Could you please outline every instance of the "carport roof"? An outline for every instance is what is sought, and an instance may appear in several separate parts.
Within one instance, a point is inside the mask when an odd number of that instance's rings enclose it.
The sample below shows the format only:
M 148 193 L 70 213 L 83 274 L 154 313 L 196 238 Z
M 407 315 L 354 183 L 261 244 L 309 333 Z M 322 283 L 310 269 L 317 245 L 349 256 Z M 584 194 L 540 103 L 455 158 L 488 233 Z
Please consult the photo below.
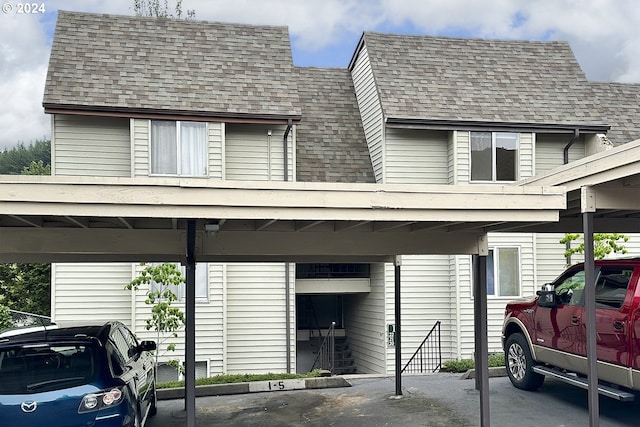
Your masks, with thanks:
M 563 186 L 567 192 L 567 208 L 560 213 L 560 221 L 552 224 L 524 224 L 521 228 L 512 223 L 511 227 L 517 231 L 537 231 L 582 232 L 581 214 L 586 211 L 594 212 L 594 228 L 596 232 L 640 232 L 640 139 L 639 139 L 561 166 L 543 174 L 519 182 L 523 186 Z
M 391 261 L 396 254 L 486 254 L 485 228 L 515 221 L 519 223 L 540 223 L 557 221 L 560 210 L 565 207 L 564 189 L 560 187 L 473 185 L 419 185 L 214 181 L 194 179 L 1 176 L 0 182 L 0 262 L 118 261 L 179 261 L 184 257 L 186 220 L 197 219 L 197 257 L 199 261 L 243 261 L 358 262 Z

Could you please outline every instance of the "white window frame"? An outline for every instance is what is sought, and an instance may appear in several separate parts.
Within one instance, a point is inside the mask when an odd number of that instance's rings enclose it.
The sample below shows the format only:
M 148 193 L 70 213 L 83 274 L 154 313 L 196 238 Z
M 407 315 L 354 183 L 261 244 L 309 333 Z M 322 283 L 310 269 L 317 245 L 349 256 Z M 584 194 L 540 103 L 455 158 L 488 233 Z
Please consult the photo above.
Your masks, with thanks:
M 490 295 L 487 289 L 487 296 L 493 298 L 508 298 L 510 299 L 520 297 L 522 294 L 522 285 L 521 248 L 518 246 L 513 246 L 506 245 L 502 246 L 495 246 L 488 249 L 493 252 L 493 274 L 494 292 Z M 517 273 L 518 287 L 518 292 L 514 295 L 502 295 L 496 292 L 500 290 L 499 273 L 497 275 L 496 272 L 499 272 L 500 260 L 499 251 L 502 249 L 511 249 L 516 250 L 517 254 L 516 264 L 518 269 Z M 487 272 L 489 269 L 487 265 L 487 267 Z
M 522 276 L 521 247 L 513 245 L 499 245 L 495 246 L 489 247 L 489 251 L 493 251 L 493 267 L 492 269 L 494 276 L 493 280 L 494 284 L 494 290 L 492 294 L 487 288 L 487 298 L 492 299 L 514 299 L 522 296 Z M 517 252 L 517 261 L 516 261 L 518 269 L 517 275 L 518 285 L 518 293 L 515 295 L 504 295 L 496 294 L 496 289 L 499 289 L 499 273 L 496 281 L 496 272 L 499 268 L 499 254 L 497 257 L 496 254 L 501 249 L 515 249 Z M 475 296 L 474 275 L 471 274 L 471 290 L 472 300 Z M 487 275 L 489 272 L 489 258 L 487 255 Z M 489 283 L 489 281 L 487 277 L 487 287 Z M 471 260 L 470 264 L 472 267 L 473 263 Z
M 196 303 L 208 303 L 209 301 L 210 288 L 209 265 L 208 263 L 196 263 Z M 177 296 L 176 304 L 184 304 L 185 302 L 186 283 L 182 283 L 175 292 Z M 202 293 L 198 296 L 198 291 L 205 291 L 204 287 L 199 288 L 198 284 L 203 282 L 198 280 L 198 273 L 202 272 L 203 270 L 205 273 L 206 291 L 204 296 Z M 186 281 L 186 266 L 180 264 L 179 267 L 185 281 Z M 154 289 L 156 286 L 155 281 L 151 285 Z
M 469 131 L 469 181 L 475 183 L 502 183 L 517 182 L 519 175 L 520 149 L 520 133 L 514 132 L 500 132 L 478 131 Z M 491 174 L 492 175 L 491 180 L 474 180 L 472 177 L 473 164 L 472 135 L 474 133 L 491 133 L 491 165 L 492 169 Z M 497 134 L 510 134 L 515 135 L 515 171 L 514 169 L 515 176 L 515 180 L 497 180 L 497 169 L 496 140 Z
M 157 119 L 157 120 L 150 119 L 148 122 L 149 129 L 148 127 L 149 142 L 148 146 L 149 172 L 149 176 L 173 176 L 196 177 L 208 177 L 209 173 L 209 145 L 208 141 L 209 129 L 208 123 L 204 121 L 205 145 L 205 151 L 203 154 L 205 161 L 205 169 L 203 174 L 183 174 L 181 170 L 182 166 L 181 133 L 181 123 L 202 123 L 204 122 L 190 121 L 177 121 Z M 176 173 L 159 173 L 153 172 L 153 143 L 152 139 L 153 131 L 153 121 L 161 121 L 174 122 L 176 131 Z

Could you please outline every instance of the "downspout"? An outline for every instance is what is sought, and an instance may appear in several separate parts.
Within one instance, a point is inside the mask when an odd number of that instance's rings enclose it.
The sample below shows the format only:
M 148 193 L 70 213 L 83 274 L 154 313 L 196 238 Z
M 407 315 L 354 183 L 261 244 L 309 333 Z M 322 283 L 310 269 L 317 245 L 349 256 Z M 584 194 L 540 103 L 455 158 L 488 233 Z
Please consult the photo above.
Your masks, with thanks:
M 573 144 L 577 141 L 580 135 L 580 130 L 577 128 L 575 128 L 573 137 L 571 139 L 568 143 L 564 148 L 563 153 L 563 164 L 569 164 L 569 150 Z M 567 266 L 572 264 L 571 256 L 567 256 L 566 260 Z M 565 242 L 565 249 L 568 251 L 571 247 L 571 242 Z
M 580 135 L 580 131 L 577 127 L 575 130 L 574 128 L 574 134 L 572 138 L 564 148 L 563 153 L 563 164 L 565 164 L 569 163 L 569 150 L 574 143 L 576 142 Z
M 291 317 L 290 300 L 290 263 L 285 262 L 285 311 L 286 319 L 285 323 L 286 331 L 286 369 L 287 373 L 291 373 L 291 322 L 290 315 Z M 285 182 L 289 181 L 288 174 L 288 136 L 292 126 L 292 120 L 289 119 L 283 138 L 283 177 Z

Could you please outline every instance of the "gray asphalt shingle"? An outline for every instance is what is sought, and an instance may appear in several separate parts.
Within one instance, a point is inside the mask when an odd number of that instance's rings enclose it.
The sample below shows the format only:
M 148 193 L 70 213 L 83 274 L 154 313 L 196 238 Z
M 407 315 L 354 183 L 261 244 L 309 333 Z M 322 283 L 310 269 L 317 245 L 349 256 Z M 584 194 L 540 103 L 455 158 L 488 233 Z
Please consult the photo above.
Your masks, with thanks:
M 593 92 L 592 109 L 601 116 L 603 121 L 611 125 L 611 129 L 607 134 L 608 138 L 617 145 L 635 140 L 640 138 L 640 84 L 608 83 L 591 83 L 590 86 Z
M 470 39 L 397 35 L 366 32 L 364 38 L 385 116 L 394 118 L 473 121 L 486 122 L 567 124 L 601 124 L 581 102 L 588 96 L 587 81 L 568 44 L 563 42 L 547 42 Z
M 297 181 L 344 182 L 375 182 L 373 171 L 364 133 L 361 122 L 353 84 L 349 71 L 345 69 L 329 68 L 297 68 L 297 74 L 299 95 L 302 106 L 302 121 L 296 128 L 297 144 Z
M 44 106 L 113 111 L 142 111 L 173 112 L 210 116 L 300 116 L 297 87 L 295 83 L 288 31 L 286 27 L 256 26 L 130 16 L 103 15 L 60 11 L 52 47 L 44 97 Z

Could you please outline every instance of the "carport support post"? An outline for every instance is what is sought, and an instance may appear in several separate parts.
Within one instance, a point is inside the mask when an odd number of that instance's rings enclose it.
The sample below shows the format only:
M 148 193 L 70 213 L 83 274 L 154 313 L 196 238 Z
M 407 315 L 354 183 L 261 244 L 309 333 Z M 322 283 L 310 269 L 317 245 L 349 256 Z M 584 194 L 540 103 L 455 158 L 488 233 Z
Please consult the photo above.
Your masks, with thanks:
M 196 408 L 195 401 L 195 283 L 196 263 L 195 258 L 196 224 L 195 220 L 189 220 L 187 226 L 186 280 L 185 305 L 186 328 L 185 333 L 185 406 L 187 423 L 187 427 L 195 427 L 195 412 Z
M 395 263 L 395 299 L 394 303 L 395 315 L 395 330 L 394 334 L 395 342 L 395 392 L 396 396 L 402 396 L 402 369 L 401 334 L 401 256 L 396 256 Z
M 595 284 L 595 271 L 593 229 L 593 213 L 595 210 L 595 205 L 592 193 L 588 191 L 588 187 L 582 187 L 581 192 L 581 201 L 583 217 L 585 286 L 585 304 L 588 375 L 588 394 L 590 427 L 597 427 L 599 424 L 599 404 L 597 368 L 596 329 Z
M 474 310 L 475 360 L 475 381 L 476 389 L 480 391 L 480 404 L 481 426 L 486 427 L 490 426 L 489 390 L 488 371 L 488 338 L 487 315 L 487 256 L 473 255 Z

